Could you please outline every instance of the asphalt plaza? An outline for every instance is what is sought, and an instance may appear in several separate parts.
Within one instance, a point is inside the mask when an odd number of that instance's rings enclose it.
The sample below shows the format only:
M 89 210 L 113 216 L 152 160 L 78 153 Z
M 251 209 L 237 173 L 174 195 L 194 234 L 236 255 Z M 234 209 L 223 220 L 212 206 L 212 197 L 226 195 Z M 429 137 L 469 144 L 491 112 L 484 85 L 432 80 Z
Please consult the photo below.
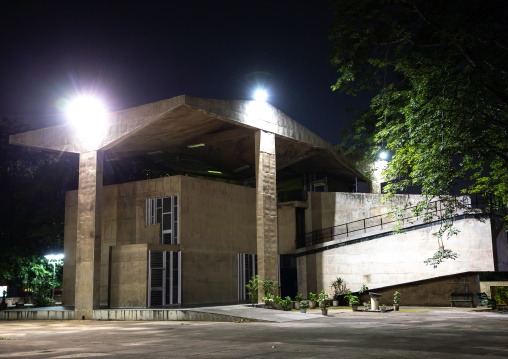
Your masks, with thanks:
M 206 322 L 92 321 L 0 321 L 0 358 L 81 358 L 85 357 L 158 358 L 329 358 L 334 357 L 357 358 L 449 358 L 453 357 L 472 358 L 487 356 L 494 358 L 508 358 L 508 314 L 483 309 L 455 308 L 428 308 L 410 307 L 397 312 L 380 313 L 352 312 L 346 309 L 331 309 L 327 317 L 321 316 L 317 310 L 303 315 L 306 320 L 278 320 L 274 322 L 252 322 L 247 319 L 229 323 Z M 274 311 L 262 309 L 251 309 L 269 317 Z M 298 313 L 294 311 L 287 314 L 293 317 Z

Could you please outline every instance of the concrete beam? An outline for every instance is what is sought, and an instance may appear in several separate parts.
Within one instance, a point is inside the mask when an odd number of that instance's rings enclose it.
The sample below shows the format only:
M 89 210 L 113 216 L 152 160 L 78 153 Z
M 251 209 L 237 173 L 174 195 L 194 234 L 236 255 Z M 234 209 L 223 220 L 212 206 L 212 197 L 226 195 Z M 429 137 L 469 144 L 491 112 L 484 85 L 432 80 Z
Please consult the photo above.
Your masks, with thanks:
M 256 210 L 257 232 L 257 244 L 258 274 L 260 279 L 267 280 L 273 280 L 278 288 L 278 246 L 277 223 L 277 207 L 276 174 L 275 134 L 259 130 L 255 132 L 256 164 Z M 261 287 L 258 293 L 260 301 L 264 294 Z

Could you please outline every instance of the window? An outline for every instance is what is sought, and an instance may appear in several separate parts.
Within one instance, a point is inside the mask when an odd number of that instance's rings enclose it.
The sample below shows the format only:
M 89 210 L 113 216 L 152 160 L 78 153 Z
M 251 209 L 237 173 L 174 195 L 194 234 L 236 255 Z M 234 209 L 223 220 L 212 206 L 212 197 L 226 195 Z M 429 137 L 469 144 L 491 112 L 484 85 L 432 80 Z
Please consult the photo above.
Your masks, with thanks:
M 253 277 L 257 274 L 257 255 L 251 254 L 239 253 L 238 256 L 238 301 L 244 301 L 250 299 L 245 286 L 249 281 Z
M 178 244 L 178 196 L 170 196 L 170 197 L 146 199 L 146 226 L 158 224 L 159 222 L 161 229 L 161 244 Z
M 181 251 L 155 251 L 149 250 L 149 270 L 148 307 L 152 307 L 181 304 Z

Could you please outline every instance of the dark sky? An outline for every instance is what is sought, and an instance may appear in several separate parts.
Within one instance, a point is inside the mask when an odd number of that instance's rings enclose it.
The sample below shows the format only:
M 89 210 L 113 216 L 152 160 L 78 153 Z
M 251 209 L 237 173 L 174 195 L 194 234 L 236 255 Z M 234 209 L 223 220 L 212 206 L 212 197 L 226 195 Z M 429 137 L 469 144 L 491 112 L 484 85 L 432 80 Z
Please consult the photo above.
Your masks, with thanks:
M 147 1 L 96 4 L 92 2 L 14 1 L 2 5 L 0 11 L 0 116 L 23 117 L 37 127 L 57 123 L 63 119 L 56 107 L 58 98 L 72 98 L 77 92 L 94 93 L 102 97 L 110 110 L 119 110 L 184 94 L 200 97 L 231 99 L 250 99 L 255 86 L 264 85 L 270 92 L 268 102 L 332 143 L 339 143 L 339 131 L 350 120 L 345 107 L 367 105 L 365 100 L 332 92 L 330 87 L 336 79 L 336 71 L 327 63 L 330 47 L 328 32 L 333 22 L 327 0 L 301 1 L 216 1 L 167 1 L 158 3 Z

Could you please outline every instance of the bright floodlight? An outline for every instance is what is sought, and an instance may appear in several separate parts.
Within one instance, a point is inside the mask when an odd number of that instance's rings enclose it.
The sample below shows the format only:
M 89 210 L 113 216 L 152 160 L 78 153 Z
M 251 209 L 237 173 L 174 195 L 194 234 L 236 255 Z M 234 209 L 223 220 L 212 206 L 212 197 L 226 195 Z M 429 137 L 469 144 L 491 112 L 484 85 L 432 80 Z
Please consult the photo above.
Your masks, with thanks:
M 63 259 L 64 258 L 64 254 L 51 254 L 49 255 L 45 255 L 45 257 L 46 259 L 52 261 L 50 260 L 54 260 L 58 261 Z
M 72 124 L 74 125 L 80 138 L 86 141 L 100 140 L 104 130 L 106 128 L 107 114 L 106 109 L 100 100 L 90 96 L 80 96 L 69 104 L 67 108 L 67 115 Z
M 266 101 L 268 97 L 268 95 L 266 91 L 261 89 L 259 89 L 255 91 L 254 95 L 254 99 L 257 101 Z
M 49 255 L 45 255 L 45 257 L 49 262 L 49 263 L 53 265 L 53 272 L 52 291 L 52 298 L 54 301 L 55 283 L 55 279 L 56 265 L 62 263 L 62 259 L 64 258 L 64 254 L 51 254 Z
M 383 151 L 379 154 L 380 159 L 385 160 L 389 157 L 388 156 L 387 152 Z

